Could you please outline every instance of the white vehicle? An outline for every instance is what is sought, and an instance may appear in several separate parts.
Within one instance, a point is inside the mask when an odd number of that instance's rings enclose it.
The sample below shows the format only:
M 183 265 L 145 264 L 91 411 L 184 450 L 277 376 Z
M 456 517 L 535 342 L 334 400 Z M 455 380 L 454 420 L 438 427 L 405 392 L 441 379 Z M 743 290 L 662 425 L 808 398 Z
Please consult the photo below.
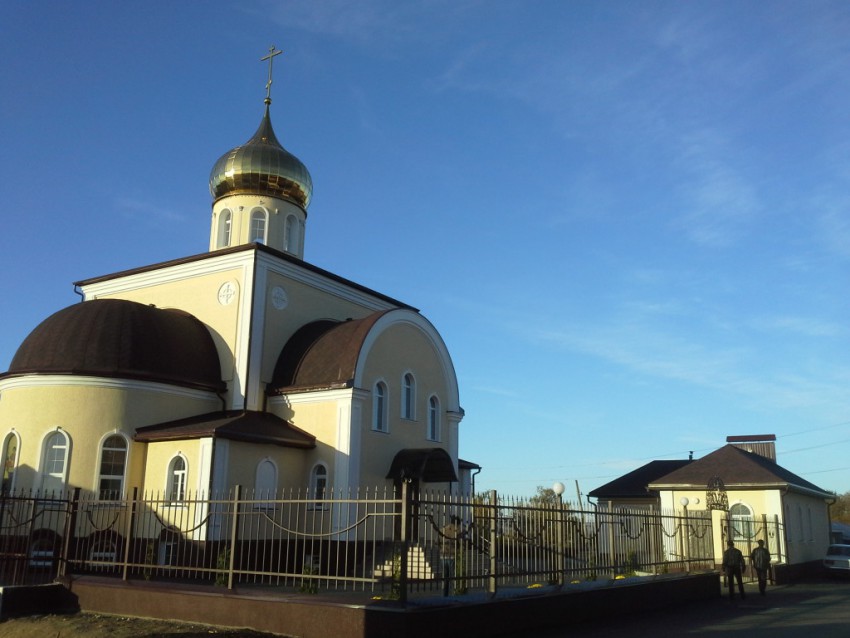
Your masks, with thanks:
M 823 561 L 824 567 L 831 573 L 843 573 L 850 574 L 850 544 L 833 544 L 828 547 L 826 555 Z

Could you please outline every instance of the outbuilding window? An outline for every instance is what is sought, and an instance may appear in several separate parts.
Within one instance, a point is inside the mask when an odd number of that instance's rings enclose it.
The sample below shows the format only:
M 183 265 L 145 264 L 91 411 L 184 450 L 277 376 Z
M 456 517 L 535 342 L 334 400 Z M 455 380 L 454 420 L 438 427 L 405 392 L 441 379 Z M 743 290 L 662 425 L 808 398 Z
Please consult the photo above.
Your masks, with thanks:
M 730 516 L 732 527 L 732 538 L 736 541 L 744 541 L 752 539 L 754 535 L 754 522 L 752 509 L 742 503 L 735 503 L 730 508 Z

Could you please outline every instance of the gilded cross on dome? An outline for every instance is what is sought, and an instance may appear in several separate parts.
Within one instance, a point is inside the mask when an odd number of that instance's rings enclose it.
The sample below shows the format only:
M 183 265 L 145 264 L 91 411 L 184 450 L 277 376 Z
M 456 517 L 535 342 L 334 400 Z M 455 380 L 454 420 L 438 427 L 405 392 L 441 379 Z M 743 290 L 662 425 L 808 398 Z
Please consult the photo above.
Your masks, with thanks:
M 261 61 L 269 60 L 269 67 L 268 80 L 266 85 L 267 95 L 265 99 L 266 103 L 271 103 L 270 93 L 272 82 L 272 72 L 273 58 L 278 55 L 282 54 L 282 50 L 278 50 L 273 44 L 269 49 L 269 54 L 261 58 Z

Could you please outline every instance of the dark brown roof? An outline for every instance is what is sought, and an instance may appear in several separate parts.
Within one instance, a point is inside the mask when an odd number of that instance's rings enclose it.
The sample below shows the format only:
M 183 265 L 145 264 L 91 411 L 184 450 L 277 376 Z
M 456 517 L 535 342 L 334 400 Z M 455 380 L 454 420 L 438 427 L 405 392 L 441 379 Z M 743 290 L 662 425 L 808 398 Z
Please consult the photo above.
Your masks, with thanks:
M 648 485 L 658 479 L 692 462 L 691 460 L 655 460 L 589 492 L 588 496 L 594 498 L 610 499 L 617 498 L 650 498 L 657 497 L 657 492 L 648 489 Z
M 458 465 L 459 469 L 474 470 L 481 470 L 482 468 L 481 466 L 473 462 L 462 459 L 458 459 Z
M 758 435 L 731 435 L 726 437 L 727 443 L 754 442 L 769 442 L 776 441 L 776 436 L 773 434 L 760 434 Z
M 319 321 L 305 325 L 294 334 L 283 348 L 278 359 L 268 392 L 274 393 L 283 388 L 344 387 L 352 383 L 364 340 L 374 325 L 387 311 L 379 311 L 360 319 L 341 322 Z
M 828 497 L 830 493 L 793 473 L 764 456 L 743 450 L 731 444 L 727 445 L 681 468 L 650 482 L 649 489 L 659 489 L 673 487 L 692 487 L 705 488 L 711 479 L 719 477 L 727 488 L 739 489 L 743 488 L 788 487 L 798 491 L 811 492 Z
M 214 342 L 205 325 L 192 315 L 178 310 L 166 310 L 126 300 L 101 299 L 80 303 L 54 313 L 35 328 L 23 342 L 13 358 L 7 375 L 44 374 L 60 374 L 141 379 L 221 391 L 226 387 L 221 378 L 220 364 Z
M 149 426 L 141 427 L 136 430 L 135 441 L 145 442 L 194 439 L 205 437 L 212 437 L 254 443 L 273 444 L 286 447 L 315 448 L 315 437 L 281 418 L 265 412 L 249 411 L 228 411 L 206 414 Z
M 457 478 L 452 460 L 448 453 L 442 448 L 411 448 L 399 451 L 394 458 L 386 478 L 391 479 L 414 479 L 426 482 L 457 482 Z

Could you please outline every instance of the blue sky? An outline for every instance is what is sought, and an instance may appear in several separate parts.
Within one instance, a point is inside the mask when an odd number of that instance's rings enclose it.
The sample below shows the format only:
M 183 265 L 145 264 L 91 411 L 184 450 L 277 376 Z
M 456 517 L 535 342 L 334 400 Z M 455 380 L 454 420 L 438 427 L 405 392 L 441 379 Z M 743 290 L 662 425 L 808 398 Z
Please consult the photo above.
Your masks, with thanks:
M 286 52 L 275 60 L 272 119 L 281 143 L 309 166 L 314 182 L 305 249 L 306 260 L 417 307 L 440 329 L 455 360 L 466 417 L 461 426 L 461 456 L 484 466 L 476 485 L 522 496 L 559 480 L 586 492 L 652 459 L 699 457 L 721 446 L 727 435 L 776 433 L 779 463 L 824 488 L 844 493 L 850 483 L 850 3 L 838 2 L 396 1 L 27 2 L 10 0 L 0 23 L 0 125 L 3 215 L 0 368 L 6 369 L 19 343 L 44 317 L 78 300 L 70 282 L 205 251 L 209 234 L 208 172 L 220 154 L 251 137 L 262 115 L 267 67 L 259 61 L 272 43 Z

